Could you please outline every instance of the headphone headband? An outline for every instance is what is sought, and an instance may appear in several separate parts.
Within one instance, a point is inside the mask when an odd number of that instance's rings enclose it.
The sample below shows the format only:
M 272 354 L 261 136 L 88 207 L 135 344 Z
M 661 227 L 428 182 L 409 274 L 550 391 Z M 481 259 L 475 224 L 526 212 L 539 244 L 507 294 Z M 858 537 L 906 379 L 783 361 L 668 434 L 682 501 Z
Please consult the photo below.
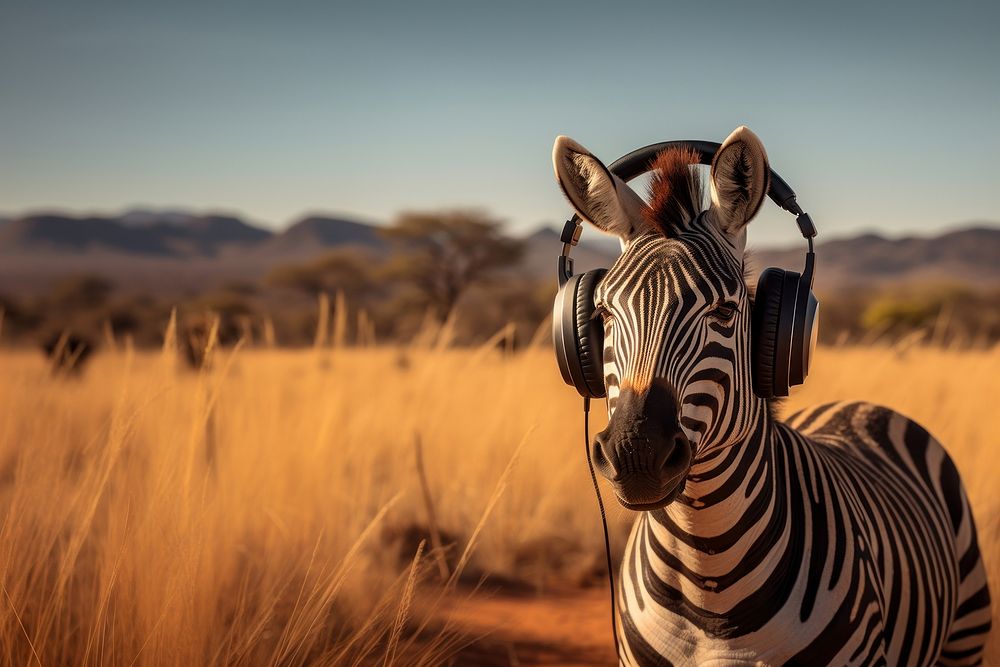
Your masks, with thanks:
M 655 157 L 664 150 L 671 148 L 686 148 L 697 152 L 701 165 L 710 165 L 715 154 L 722 144 L 716 142 L 697 140 L 678 140 L 652 144 L 635 150 L 617 159 L 609 166 L 609 170 L 624 181 L 629 181 L 649 171 Z M 795 215 L 803 213 L 796 201 L 796 194 L 788 184 L 772 169 L 770 173 L 770 187 L 767 195 L 781 208 Z M 809 235 L 803 230 L 804 237 L 815 236 L 815 228 Z

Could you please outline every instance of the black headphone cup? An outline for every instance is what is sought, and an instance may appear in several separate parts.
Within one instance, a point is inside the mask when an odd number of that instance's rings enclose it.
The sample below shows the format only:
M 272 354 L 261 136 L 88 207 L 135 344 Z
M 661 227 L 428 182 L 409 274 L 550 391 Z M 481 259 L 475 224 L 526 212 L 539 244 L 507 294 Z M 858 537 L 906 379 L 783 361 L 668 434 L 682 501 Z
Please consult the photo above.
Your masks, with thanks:
M 584 398 L 603 398 L 606 394 L 603 375 L 603 329 L 599 320 L 594 317 L 594 290 L 605 272 L 603 268 L 572 276 L 558 291 L 554 302 L 553 319 L 553 341 L 558 365 L 564 381 L 575 388 Z
M 812 292 L 804 281 L 800 281 L 795 316 L 795 329 L 789 371 L 789 380 L 791 385 L 798 385 L 803 383 L 808 375 L 810 363 L 814 352 L 818 336 L 818 313 L 819 303 Z
M 809 300 L 810 311 L 807 311 L 808 323 L 809 328 L 805 336 L 809 341 L 804 353 L 804 374 L 803 381 L 808 375 L 818 342 L 818 336 L 820 328 L 820 303 L 810 290 L 810 302 Z
M 778 315 L 777 338 L 775 354 L 775 361 L 772 386 L 777 396 L 782 397 L 787 396 L 792 385 L 791 378 L 792 359 L 796 345 L 796 333 L 800 330 L 798 326 L 797 307 L 799 300 L 799 289 L 801 284 L 800 273 L 786 269 L 783 273 L 783 284 L 780 311 Z
M 818 303 L 809 286 L 808 279 L 797 272 L 772 267 L 765 270 L 758 281 L 753 310 L 752 327 L 752 358 L 754 391 L 759 396 L 766 399 L 788 396 L 791 387 L 802 384 L 807 376 L 818 329 L 816 325 Z
M 575 295 L 577 276 L 573 276 L 558 288 L 553 304 L 552 323 L 552 340 L 557 363 L 562 377 L 565 383 L 575 387 L 576 382 L 575 375 L 572 370 L 573 363 L 572 359 L 576 352 L 574 340 L 567 329 L 565 312 L 572 302 L 575 308 Z
M 603 370 L 603 346 L 604 338 L 603 323 L 594 316 L 596 308 L 594 298 L 597 285 L 606 273 L 606 269 L 596 269 L 582 274 L 576 290 L 576 303 L 574 323 L 575 338 L 581 375 L 588 396 L 592 398 L 603 398 L 606 394 Z
M 751 318 L 751 373 L 754 392 L 761 398 L 769 399 L 775 397 L 775 371 L 778 361 L 778 337 L 783 291 L 785 280 L 784 270 L 776 268 L 768 268 L 762 272 L 757 282 Z

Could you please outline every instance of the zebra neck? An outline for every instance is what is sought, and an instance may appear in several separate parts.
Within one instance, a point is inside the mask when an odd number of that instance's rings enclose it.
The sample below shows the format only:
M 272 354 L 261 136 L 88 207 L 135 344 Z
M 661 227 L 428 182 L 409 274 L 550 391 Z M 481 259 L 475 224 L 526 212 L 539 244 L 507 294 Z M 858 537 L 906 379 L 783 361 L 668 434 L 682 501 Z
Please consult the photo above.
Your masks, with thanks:
M 722 614 L 732 609 L 746 591 L 776 584 L 774 571 L 782 569 L 781 559 L 786 550 L 781 544 L 785 539 L 784 522 L 776 523 L 773 519 L 784 513 L 777 510 L 785 505 L 785 483 L 783 475 L 776 467 L 784 469 L 781 434 L 765 412 L 745 441 L 714 453 L 693 466 L 682 497 L 662 510 L 648 513 L 640 524 L 640 531 L 645 533 L 641 548 L 647 551 L 645 562 L 656 580 L 672 590 L 670 596 L 705 611 Z

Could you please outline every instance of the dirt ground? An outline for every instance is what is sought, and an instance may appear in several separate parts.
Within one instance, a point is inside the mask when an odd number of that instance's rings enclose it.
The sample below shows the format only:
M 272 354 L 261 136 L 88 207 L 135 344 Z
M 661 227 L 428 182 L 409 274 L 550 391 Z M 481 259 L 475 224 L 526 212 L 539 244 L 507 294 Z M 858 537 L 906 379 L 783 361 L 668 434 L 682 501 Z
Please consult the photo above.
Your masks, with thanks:
M 611 633 L 609 600 L 606 588 L 550 592 L 543 595 L 498 592 L 456 601 L 447 612 L 459 629 L 468 635 L 482 637 L 459 654 L 454 664 L 496 666 L 542 665 L 555 667 L 609 665 L 614 663 L 614 651 Z

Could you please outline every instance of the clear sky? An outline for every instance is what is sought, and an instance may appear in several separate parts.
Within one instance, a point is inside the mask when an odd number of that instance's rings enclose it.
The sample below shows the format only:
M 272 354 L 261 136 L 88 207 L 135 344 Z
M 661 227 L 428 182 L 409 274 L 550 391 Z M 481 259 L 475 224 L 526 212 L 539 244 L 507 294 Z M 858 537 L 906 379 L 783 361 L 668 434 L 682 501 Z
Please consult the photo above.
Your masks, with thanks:
M 472 206 L 486 208 L 519 231 L 563 220 L 568 210 L 551 176 L 550 151 L 555 135 L 568 133 L 608 162 L 634 147 L 671 138 L 723 139 L 736 125 L 747 124 L 763 138 L 774 167 L 790 182 L 826 236 L 839 236 L 865 229 L 925 233 L 971 220 L 1000 220 L 1000 74 L 999 3 L 808 3 L 775 4 L 702 2 L 621 4 L 610 2 L 355 2 L 349 8 L 334 2 L 0 2 L 0 213 L 46 208 L 112 212 L 135 205 L 227 210 L 276 228 L 309 211 L 342 213 L 382 222 L 403 209 Z M 751 232 L 752 242 L 794 241 L 794 229 L 773 210 Z

